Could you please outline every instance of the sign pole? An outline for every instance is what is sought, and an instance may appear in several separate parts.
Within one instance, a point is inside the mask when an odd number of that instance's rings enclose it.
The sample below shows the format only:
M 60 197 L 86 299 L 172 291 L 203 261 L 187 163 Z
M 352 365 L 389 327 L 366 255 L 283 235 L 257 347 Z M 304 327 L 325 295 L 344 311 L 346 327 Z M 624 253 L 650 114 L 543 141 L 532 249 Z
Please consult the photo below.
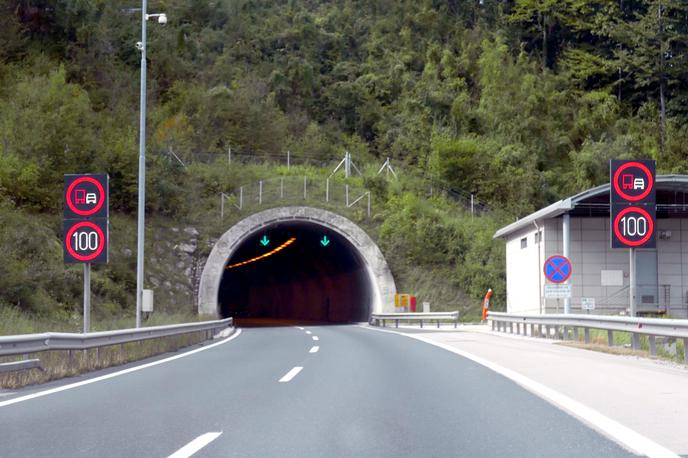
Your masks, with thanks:
M 84 268 L 84 272 L 83 305 L 84 308 L 83 313 L 83 332 L 86 333 L 90 332 L 90 323 L 91 301 L 91 293 L 90 289 L 91 279 L 91 262 L 83 263 Z
M 635 248 L 631 247 L 629 250 L 629 302 L 630 316 L 635 317 L 637 313 L 636 306 L 635 296 L 636 288 L 636 273 L 635 252 Z

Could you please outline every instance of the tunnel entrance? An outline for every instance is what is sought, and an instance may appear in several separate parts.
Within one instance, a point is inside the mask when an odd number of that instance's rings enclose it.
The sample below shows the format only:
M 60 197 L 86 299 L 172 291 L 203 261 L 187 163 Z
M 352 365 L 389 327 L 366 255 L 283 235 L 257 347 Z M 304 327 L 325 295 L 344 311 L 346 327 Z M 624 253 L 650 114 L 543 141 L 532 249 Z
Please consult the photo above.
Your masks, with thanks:
M 297 206 L 272 208 L 250 215 L 229 228 L 214 244 L 202 272 L 198 293 L 198 313 L 210 317 L 232 316 L 242 319 L 309 321 L 340 323 L 355 321 L 368 321 L 370 314 L 394 311 L 395 282 L 383 254 L 373 240 L 354 222 L 333 212 L 311 207 Z
M 350 242 L 336 232 L 314 223 L 299 221 L 273 223 L 254 233 L 242 241 L 227 261 L 220 285 L 218 299 L 221 317 L 234 317 L 238 324 L 273 323 L 298 321 L 302 322 L 339 323 L 368 321 L 372 301 L 372 285 L 364 261 Z

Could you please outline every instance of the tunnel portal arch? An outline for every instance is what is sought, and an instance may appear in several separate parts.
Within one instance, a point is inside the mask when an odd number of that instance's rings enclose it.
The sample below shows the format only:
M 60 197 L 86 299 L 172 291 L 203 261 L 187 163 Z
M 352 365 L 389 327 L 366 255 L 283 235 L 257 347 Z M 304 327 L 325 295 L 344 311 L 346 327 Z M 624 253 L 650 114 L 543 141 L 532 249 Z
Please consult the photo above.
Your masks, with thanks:
M 220 316 L 220 305 L 219 301 L 220 287 L 226 264 L 242 243 L 260 231 L 277 223 L 294 222 L 315 224 L 339 234 L 348 242 L 365 264 L 372 293 L 370 308 L 371 313 L 393 312 L 396 287 L 391 271 L 380 249 L 364 230 L 347 218 L 326 210 L 302 206 L 292 206 L 269 209 L 253 214 L 240 221 L 227 230 L 214 245 L 202 272 L 198 296 L 198 314 Z

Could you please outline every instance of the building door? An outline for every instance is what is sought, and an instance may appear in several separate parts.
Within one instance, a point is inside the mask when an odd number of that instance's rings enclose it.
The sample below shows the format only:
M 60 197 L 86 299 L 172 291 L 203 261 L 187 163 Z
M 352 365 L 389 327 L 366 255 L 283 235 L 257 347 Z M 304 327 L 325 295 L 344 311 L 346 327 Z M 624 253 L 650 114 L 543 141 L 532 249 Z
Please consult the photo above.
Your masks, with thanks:
M 637 287 L 636 298 L 636 304 L 639 311 L 648 306 L 656 307 L 659 303 L 658 292 L 657 250 L 642 251 L 640 250 L 636 252 L 636 283 Z

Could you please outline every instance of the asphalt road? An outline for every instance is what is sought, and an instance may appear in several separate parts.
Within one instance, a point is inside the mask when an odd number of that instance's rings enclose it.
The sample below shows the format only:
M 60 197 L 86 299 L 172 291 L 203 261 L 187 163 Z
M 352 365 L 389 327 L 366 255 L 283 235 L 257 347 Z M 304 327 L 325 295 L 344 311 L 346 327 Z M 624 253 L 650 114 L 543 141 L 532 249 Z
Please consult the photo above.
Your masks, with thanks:
M 353 326 L 248 328 L 231 341 L 191 355 L 123 375 L 14 404 L 2 406 L 10 397 L 0 398 L 0 457 L 165 457 L 179 451 L 183 457 L 197 449 L 196 457 L 498 457 L 629 456 L 628 452 L 574 418 L 490 370 L 445 350 L 402 336 L 372 331 Z M 13 397 L 36 393 L 42 386 L 19 391 Z M 52 387 L 75 382 L 70 379 Z

